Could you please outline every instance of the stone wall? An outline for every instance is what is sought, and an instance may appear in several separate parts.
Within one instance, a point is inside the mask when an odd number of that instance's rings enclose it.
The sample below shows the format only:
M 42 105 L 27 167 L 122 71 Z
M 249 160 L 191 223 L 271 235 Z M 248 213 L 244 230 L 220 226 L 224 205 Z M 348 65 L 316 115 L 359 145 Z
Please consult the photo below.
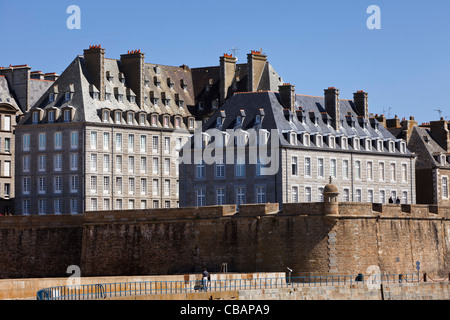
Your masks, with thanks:
M 416 260 L 421 262 L 421 271 L 436 276 L 447 276 L 450 270 L 449 248 L 450 244 L 450 208 L 424 205 L 376 205 L 360 203 L 339 203 L 339 217 L 332 217 L 321 214 L 324 204 L 320 203 L 300 204 L 284 204 L 282 212 L 278 210 L 278 204 L 242 205 L 237 213 L 235 205 L 192 208 L 89 212 L 83 215 L 33 216 L 0 217 L 0 278 L 67 276 L 66 271 L 69 265 L 80 265 L 82 276 L 110 276 L 197 273 L 205 266 L 212 272 L 218 272 L 222 263 L 227 263 L 229 272 L 286 272 L 288 267 L 294 270 L 292 276 L 333 274 L 337 275 L 367 273 L 369 265 L 379 266 L 383 273 L 416 273 Z

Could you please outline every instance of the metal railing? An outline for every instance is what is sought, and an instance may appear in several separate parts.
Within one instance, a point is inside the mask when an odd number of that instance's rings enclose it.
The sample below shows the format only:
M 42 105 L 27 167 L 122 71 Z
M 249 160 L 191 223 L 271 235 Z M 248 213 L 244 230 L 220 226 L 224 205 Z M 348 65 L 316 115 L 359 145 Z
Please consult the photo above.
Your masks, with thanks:
M 159 294 L 166 294 L 187 293 L 207 291 L 209 292 L 247 290 L 256 289 L 285 288 L 290 288 L 320 286 L 330 286 L 350 284 L 369 284 L 418 282 L 422 280 L 417 273 L 413 274 L 356 275 L 305 276 L 299 277 L 265 278 L 243 279 L 225 279 L 213 280 L 205 282 L 201 280 L 175 281 L 148 281 L 94 284 L 90 284 L 67 286 L 61 286 L 46 288 L 38 291 L 36 295 L 37 300 L 92 300 L 131 296 Z

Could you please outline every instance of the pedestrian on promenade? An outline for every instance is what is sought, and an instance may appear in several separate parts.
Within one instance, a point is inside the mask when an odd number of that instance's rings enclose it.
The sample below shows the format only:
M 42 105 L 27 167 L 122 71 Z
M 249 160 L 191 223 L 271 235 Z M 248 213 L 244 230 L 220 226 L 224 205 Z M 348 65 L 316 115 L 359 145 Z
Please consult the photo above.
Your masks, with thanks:
M 207 285 L 209 278 L 209 274 L 206 268 L 204 268 L 202 275 L 202 282 L 203 290 L 206 291 L 207 291 Z

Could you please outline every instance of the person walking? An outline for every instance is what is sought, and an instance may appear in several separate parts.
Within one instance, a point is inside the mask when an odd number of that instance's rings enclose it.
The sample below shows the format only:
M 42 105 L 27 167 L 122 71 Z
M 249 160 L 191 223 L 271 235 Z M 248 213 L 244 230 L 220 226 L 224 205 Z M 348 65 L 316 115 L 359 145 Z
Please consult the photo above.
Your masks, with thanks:
M 206 291 L 207 291 L 207 285 L 209 278 L 209 274 L 206 268 L 204 268 L 202 275 L 202 282 L 203 290 Z

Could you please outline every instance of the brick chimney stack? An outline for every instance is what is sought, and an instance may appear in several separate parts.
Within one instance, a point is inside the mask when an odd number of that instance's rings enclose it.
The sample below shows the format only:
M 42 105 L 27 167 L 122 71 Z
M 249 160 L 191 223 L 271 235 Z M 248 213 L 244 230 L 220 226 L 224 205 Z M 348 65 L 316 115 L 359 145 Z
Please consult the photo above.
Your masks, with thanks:
M 144 75 L 145 55 L 138 50 L 128 51 L 128 53 L 121 55 L 121 63 L 120 68 L 124 75 L 126 82 L 126 86 L 130 88 L 136 95 L 136 102 L 138 106 L 142 108 L 144 104 Z
M 220 103 L 223 104 L 225 100 L 230 94 L 230 89 L 233 83 L 235 76 L 237 59 L 230 54 L 225 54 L 220 57 Z
M 434 140 L 444 149 L 448 152 L 450 152 L 450 139 L 449 122 L 445 120 L 442 116 L 439 121 L 431 121 L 430 124 L 430 133 Z
M 295 86 L 290 84 L 291 83 L 284 83 L 283 85 L 279 86 L 279 91 L 280 97 L 284 107 L 288 109 L 293 113 L 291 114 L 295 114 Z
M 332 125 L 335 130 L 338 131 L 340 130 L 340 108 L 339 93 L 339 89 L 337 89 L 333 87 L 329 87 L 329 88 L 324 90 L 325 96 L 325 110 L 331 118 Z
M 105 100 L 105 93 L 104 95 L 105 87 L 105 70 L 104 66 L 105 60 L 105 49 L 100 47 L 102 45 L 93 45 L 88 48 L 84 50 L 84 57 L 86 66 L 89 76 L 91 84 L 94 84 L 99 91 L 99 100 Z
M 247 55 L 248 69 L 248 91 L 253 92 L 258 90 L 259 83 L 267 61 L 267 56 L 262 54 L 262 50 L 258 51 L 252 50 L 250 54 Z
M 367 121 L 369 120 L 368 99 L 368 93 L 361 90 L 354 93 L 354 104 L 358 115 L 363 117 Z

